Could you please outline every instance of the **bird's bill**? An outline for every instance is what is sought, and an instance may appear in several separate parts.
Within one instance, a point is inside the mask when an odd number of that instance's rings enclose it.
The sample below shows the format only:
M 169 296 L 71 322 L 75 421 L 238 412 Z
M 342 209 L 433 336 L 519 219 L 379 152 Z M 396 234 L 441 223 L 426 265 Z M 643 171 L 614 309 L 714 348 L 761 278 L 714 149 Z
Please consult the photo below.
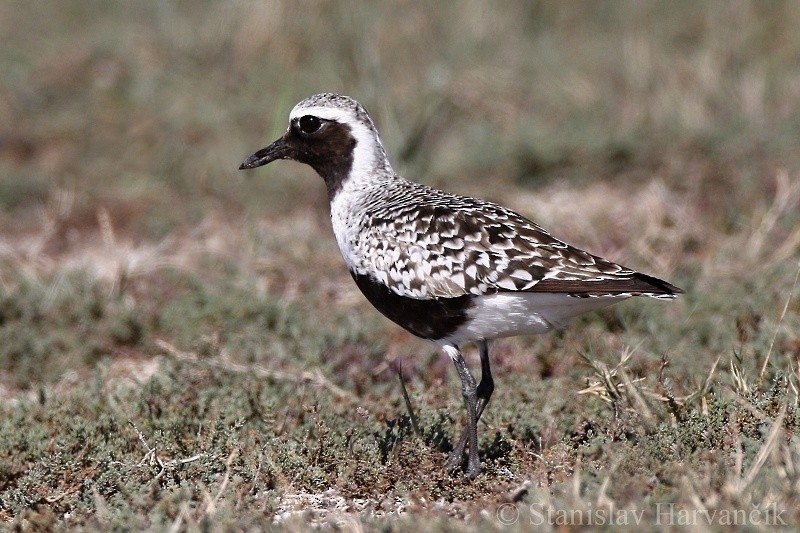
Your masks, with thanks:
M 240 165 L 239 170 L 250 169 L 262 166 L 279 159 L 286 159 L 291 158 L 292 150 L 283 137 L 281 137 L 270 145 L 256 152 L 250 156 Z

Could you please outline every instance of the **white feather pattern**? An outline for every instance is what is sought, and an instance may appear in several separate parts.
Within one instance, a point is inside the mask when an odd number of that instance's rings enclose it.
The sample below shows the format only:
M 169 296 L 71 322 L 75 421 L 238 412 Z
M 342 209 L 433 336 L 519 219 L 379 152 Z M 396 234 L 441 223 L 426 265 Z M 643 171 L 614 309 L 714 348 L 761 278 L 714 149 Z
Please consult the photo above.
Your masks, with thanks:
M 458 345 L 466 341 L 485 340 L 511 336 L 539 334 L 565 326 L 580 314 L 609 306 L 627 297 L 574 298 L 566 294 L 507 292 L 490 295 L 478 296 L 474 301 L 475 306 L 468 312 L 469 320 L 451 335 L 437 341 L 441 345 L 451 344 Z

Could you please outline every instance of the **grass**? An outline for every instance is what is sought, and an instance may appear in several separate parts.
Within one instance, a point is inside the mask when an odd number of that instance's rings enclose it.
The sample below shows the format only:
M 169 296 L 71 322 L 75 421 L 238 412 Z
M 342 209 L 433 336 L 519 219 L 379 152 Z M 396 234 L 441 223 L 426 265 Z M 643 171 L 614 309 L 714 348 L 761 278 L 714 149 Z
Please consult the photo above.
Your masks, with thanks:
M 800 161 L 795 142 L 800 129 L 799 10 L 793 2 L 679 2 L 515 3 L 493 10 L 480 3 L 361 5 L 321 2 L 168 4 L 83 1 L 0 5 L 0 228 L 0 522 L 13 529 L 306 529 L 313 524 L 349 529 L 525 530 L 641 521 L 652 529 L 800 524 L 799 357 Z M 351 283 L 330 232 L 325 191 L 313 171 L 283 163 L 245 177 L 235 169 L 244 157 L 279 135 L 293 103 L 323 89 L 351 94 L 370 109 L 399 172 L 412 179 L 507 204 L 572 243 L 673 282 L 688 292 L 675 302 L 629 301 L 583 318 L 552 335 L 496 341 L 492 353 L 497 390 L 480 428 L 484 472 L 474 483 L 443 473 L 444 458 L 464 420 L 457 379 L 447 359 L 378 316 Z M 402 372 L 419 430 L 414 430 L 397 375 Z

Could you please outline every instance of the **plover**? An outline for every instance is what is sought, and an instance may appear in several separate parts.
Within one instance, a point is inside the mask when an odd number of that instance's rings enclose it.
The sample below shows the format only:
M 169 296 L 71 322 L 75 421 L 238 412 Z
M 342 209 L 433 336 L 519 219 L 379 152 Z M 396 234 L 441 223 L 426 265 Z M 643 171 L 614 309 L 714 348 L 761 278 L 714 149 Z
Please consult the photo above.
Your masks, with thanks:
M 244 160 L 239 169 L 252 169 L 279 159 L 289 159 L 310 165 L 324 180 L 328 193 L 333 231 L 345 263 L 361 292 L 382 314 L 416 336 L 435 342 L 453 361 L 460 378 L 467 411 L 467 425 L 445 462 L 449 472 L 461 466 L 467 448 L 466 474 L 473 480 L 480 472 L 476 424 L 494 392 L 487 341 L 502 337 L 543 333 L 566 325 L 576 316 L 638 295 L 670 300 L 683 291 L 666 281 L 635 271 L 572 246 L 552 236 L 535 223 L 509 209 L 487 201 L 445 192 L 401 178 L 392 168 L 377 130 L 364 107 L 350 97 L 325 92 L 300 101 L 290 112 L 288 129 L 282 137 Z M 482 376 L 477 386 L 459 348 L 470 341 L 479 347 Z

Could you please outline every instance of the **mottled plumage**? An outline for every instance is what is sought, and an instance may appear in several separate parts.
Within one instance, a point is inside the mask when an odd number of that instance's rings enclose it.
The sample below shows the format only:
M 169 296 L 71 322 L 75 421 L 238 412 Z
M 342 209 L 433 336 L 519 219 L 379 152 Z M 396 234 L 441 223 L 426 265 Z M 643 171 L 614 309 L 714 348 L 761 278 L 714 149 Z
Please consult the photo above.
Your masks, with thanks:
M 291 159 L 311 165 L 325 181 L 330 201 L 332 226 L 345 263 L 359 288 L 371 303 L 386 316 L 415 335 L 436 342 L 453 359 L 462 382 L 462 389 L 468 411 L 468 425 L 447 461 L 448 469 L 456 468 L 468 446 L 467 474 L 474 478 L 479 472 L 476 423 L 493 392 L 487 340 L 512 335 L 541 333 L 567 324 L 574 316 L 635 296 L 673 299 L 681 290 L 665 281 L 642 274 L 569 245 L 553 237 L 534 222 L 506 208 L 487 201 L 451 194 L 403 179 L 393 171 L 372 120 L 362 106 L 349 97 L 326 93 L 304 99 L 291 111 L 289 127 L 283 137 L 249 157 L 239 168 L 254 168 L 278 159 Z M 457 346 L 469 340 L 479 345 L 482 364 L 482 379 L 477 387 Z
M 664 292 L 664 286 L 653 285 L 634 271 L 571 246 L 553 237 L 533 222 L 501 206 L 488 202 L 447 193 L 402 179 L 393 179 L 364 191 L 366 197 L 360 216 L 355 222 L 357 229 L 350 251 L 352 259 L 351 268 L 358 274 L 370 275 L 400 295 L 415 298 L 447 298 L 469 294 L 476 296 L 507 291 L 557 292 L 578 296 L 601 296 L 642 295 L 673 298 L 674 294 Z

